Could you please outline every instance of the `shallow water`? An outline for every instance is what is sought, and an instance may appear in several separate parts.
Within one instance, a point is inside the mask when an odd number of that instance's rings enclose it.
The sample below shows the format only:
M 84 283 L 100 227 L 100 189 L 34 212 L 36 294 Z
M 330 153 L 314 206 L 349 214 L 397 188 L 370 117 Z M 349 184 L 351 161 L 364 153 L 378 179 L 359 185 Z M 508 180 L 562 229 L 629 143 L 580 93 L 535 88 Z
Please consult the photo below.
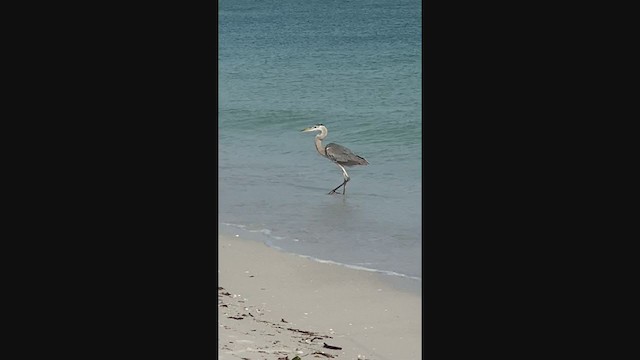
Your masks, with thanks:
M 421 280 L 421 3 L 417 1 L 272 1 L 220 0 L 219 6 L 219 219 L 221 232 L 253 238 L 289 252 L 414 279 Z M 303 133 L 299 130 L 321 122 L 330 130 L 324 143 L 337 142 L 368 160 L 369 165 L 347 168 L 351 177 L 346 196 L 326 194 L 343 181 L 340 169 L 317 153 L 313 143 L 314 133 Z

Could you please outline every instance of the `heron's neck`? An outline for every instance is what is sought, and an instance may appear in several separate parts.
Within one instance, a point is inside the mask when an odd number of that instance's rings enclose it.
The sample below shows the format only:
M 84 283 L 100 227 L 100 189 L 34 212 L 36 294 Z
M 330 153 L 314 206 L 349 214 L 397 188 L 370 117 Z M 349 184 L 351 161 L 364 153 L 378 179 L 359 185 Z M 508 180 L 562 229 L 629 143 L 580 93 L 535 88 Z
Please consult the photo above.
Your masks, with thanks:
M 324 147 L 323 148 L 322 139 L 325 137 L 320 134 L 315 137 L 315 145 L 317 150 L 322 156 L 326 156 L 326 151 Z

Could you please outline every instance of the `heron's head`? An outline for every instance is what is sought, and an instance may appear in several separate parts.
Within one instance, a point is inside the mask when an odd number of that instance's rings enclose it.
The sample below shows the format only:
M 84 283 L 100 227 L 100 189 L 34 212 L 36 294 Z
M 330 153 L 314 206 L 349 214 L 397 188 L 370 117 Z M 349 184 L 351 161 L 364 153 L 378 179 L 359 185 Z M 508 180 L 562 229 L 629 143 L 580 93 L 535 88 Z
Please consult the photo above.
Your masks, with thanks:
M 317 124 L 310 127 L 304 128 L 306 129 L 301 130 L 302 132 L 321 131 L 326 131 L 326 127 L 322 124 Z

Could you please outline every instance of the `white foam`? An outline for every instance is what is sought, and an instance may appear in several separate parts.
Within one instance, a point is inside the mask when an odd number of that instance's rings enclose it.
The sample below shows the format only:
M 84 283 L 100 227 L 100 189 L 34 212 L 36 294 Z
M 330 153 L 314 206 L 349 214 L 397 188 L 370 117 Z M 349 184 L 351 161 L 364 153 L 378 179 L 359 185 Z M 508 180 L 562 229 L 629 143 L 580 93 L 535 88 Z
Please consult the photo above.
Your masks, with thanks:
M 245 225 L 237 224 L 227 223 L 221 222 L 223 223 L 219 223 L 223 225 L 235 227 L 244 229 L 245 228 L 247 227 Z
M 352 269 L 371 272 L 379 273 L 387 275 L 396 276 L 421 281 L 421 278 L 391 271 L 386 270 L 374 269 L 361 266 L 355 265 L 346 264 L 329 260 L 325 260 L 316 258 L 311 256 L 295 254 L 301 257 L 305 258 L 321 263 L 332 264 L 346 267 Z
M 249 232 L 256 233 L 258 233 L 256 232 L 262 233 L 266 235 L 270 235 L 271 234 L 271 230 L 267 229 L 262 229 L 258 230 L 249 230 Z

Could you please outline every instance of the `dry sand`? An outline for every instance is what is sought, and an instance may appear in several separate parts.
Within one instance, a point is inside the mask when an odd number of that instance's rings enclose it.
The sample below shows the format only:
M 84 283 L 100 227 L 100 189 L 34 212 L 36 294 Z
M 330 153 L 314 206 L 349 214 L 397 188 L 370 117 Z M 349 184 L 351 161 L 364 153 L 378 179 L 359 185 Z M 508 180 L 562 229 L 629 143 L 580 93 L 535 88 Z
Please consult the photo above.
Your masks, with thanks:
M 385 360 L 400 359 L 421 359 L 421 299 L 419 295 L 392 287 L 380 274 L 351 269 L 339 265 L 320 263 L 309 259 L 275 250 L 255 241 L 232 237 L 219 236 L 218 245 L 219 252 L 218 325 L 218 353 L 220 359 L 293 359 L 298 356 L 302 359 L 320 358 Z M 325 346 L 342 348 L 333 349 Z

